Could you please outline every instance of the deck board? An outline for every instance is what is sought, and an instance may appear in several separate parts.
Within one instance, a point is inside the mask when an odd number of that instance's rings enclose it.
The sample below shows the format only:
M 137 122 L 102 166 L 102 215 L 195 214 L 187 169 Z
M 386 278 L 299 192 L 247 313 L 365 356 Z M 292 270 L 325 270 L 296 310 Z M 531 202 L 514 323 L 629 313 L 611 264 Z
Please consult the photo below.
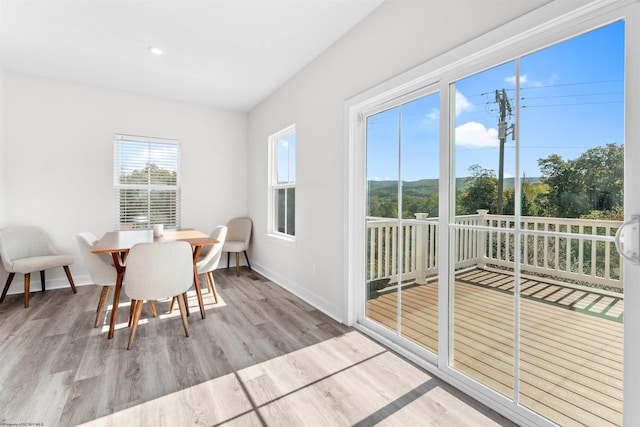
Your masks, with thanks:
M 589 425 L 622 426 L 622 385 L 623 325 L 621 321 L 624 307 L 622 297 L 545 282 L 541 279 L 526 278 L 521 285 L 520 314 L 520 403 L 562 425 L 571 426 Z M 508 396 L 513 398 L 514 368 L 514 280 L 512 275 L 491 270 L 475 269 L 458 274 L 454 290 L 454 345 L 453 364 L 456 369 Z M 437 352 L 438 338 L 438 290 L 435 282 L 425 285 L 403 284 L 399 299 L 397 288 L 387 288 L 367 302 L 367 316 L 396 331 L 398 299 L 402 301 L 401 325 L 402 335 Z

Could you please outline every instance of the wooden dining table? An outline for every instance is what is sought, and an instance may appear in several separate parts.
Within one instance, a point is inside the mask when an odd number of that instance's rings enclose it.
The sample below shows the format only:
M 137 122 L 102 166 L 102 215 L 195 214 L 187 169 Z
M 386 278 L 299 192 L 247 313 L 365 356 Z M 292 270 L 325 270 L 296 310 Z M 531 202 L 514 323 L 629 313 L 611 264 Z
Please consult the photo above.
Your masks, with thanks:
M 111 254 L 117 273 L 112 310 L 108 336 L 109 340 L 113 337 L 114 333 L 119 302 L 126 266 L 126 258 L 131 247 L 138 243 L 184 241 L 191 244 L 193 251 L 194 281 L 196 293 L 202 319 L 206 318 L 196 265 L 202 246 L 215 244 L 219 242 L 206 234 L 193 229 L 165 229 L 162 236 L 154 237 L 153 230 L 127 230 L 106 232 L 102 237 L 93 247 L 92 252 L 98 254 Z

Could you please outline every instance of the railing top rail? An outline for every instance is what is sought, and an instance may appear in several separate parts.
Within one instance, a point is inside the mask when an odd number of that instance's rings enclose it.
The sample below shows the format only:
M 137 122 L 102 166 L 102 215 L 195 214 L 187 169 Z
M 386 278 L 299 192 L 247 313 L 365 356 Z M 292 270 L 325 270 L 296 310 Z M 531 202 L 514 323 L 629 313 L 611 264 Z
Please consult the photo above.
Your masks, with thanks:
M 521 216 L 519 221 L 529 223 L 533 222 L 546 223 L 553 223 L 565 225 L 567 224 L 571 225 L 582 224 L 597 224 L 603 226 L 620 226 L 624 221 L 592 219 L 576 218 L 565 218 L 549 217 L 527 216 Z M 484 218 L 507 220 L 513 220 L 514 216 L 510 215 L 501 215 L 487 214 Z
M 589 219 L 579 218 L 566 218 L 548 217 L 526 216 L 520 216 L 520 223 L 531 223 L 535 222 L 542 223 L 549 223 L 565 225 L 590 224 L 595 224 L 603 226 L 619 227 L 624 221 L 612 220 Z M 456 215 L 455 220 L 468 219 L 475 219 L 483 217 L 489 219 L 495 220 L 514 221 L 514 215 L 503 215 L 487 214 L 483 216 L 478 214 L 470 215 Z M 366 217 L 367 222 L 399 222 L 400 218 L 370 217 Z M 435 222 L 439 220 L 439 217 L 429 217 L 424 219 L 404 218 L 401 220 L 404 222 L 419 222 L 430 221 Z
M 375 224 L 392 223 L 397 224 L 401 220 L 396 218 L 388 218 L 370 217 L 366 217 L 367 224 Z M 407 224 L 415 223 L 416 224 L 423 224 L 426 222 L 438 222 L 439 218 L 435 217 L 434 218 L 418 219 L 402 219 L 402 223 Z

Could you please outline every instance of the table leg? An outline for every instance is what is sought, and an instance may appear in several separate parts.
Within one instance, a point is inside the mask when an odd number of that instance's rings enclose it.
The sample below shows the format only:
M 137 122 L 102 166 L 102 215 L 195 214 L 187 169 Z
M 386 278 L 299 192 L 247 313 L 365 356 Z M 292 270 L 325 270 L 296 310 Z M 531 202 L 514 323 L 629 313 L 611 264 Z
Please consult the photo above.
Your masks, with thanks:
M 204 309 L 204 305 L 201 291 L 199 279 L 196 266 L 200 251 L 202 246 L 195 246 L 194 249 L 193 261 L 194 267 L 193 265 L 194 271 L 194 282 L 197 296 L 201 314 L 201 316 L 204 320 L 206 318 L 206 314 Z
M 115 284 L 113 305 L 112 310 L 110 321 L 110 325 L 108 335 L 108 339 L 112 339 L 114 334 L 117 314 L 118 308 L 125 268 L 125 254 L 122 255 L 114 252 L 112 256 L 117 273 L 116 284 Z

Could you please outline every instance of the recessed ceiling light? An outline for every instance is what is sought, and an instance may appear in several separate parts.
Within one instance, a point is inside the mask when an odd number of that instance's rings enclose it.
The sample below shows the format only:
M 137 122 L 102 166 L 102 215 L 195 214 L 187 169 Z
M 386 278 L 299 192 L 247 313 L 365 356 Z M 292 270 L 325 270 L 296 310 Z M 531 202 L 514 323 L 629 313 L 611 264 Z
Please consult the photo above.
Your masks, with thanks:
M 156 46 L 149 46 L 149 48 L 148 48 L 151 53 L 155 55 L 161 55 L 163 54 L 163 50 L 160 48 Z

